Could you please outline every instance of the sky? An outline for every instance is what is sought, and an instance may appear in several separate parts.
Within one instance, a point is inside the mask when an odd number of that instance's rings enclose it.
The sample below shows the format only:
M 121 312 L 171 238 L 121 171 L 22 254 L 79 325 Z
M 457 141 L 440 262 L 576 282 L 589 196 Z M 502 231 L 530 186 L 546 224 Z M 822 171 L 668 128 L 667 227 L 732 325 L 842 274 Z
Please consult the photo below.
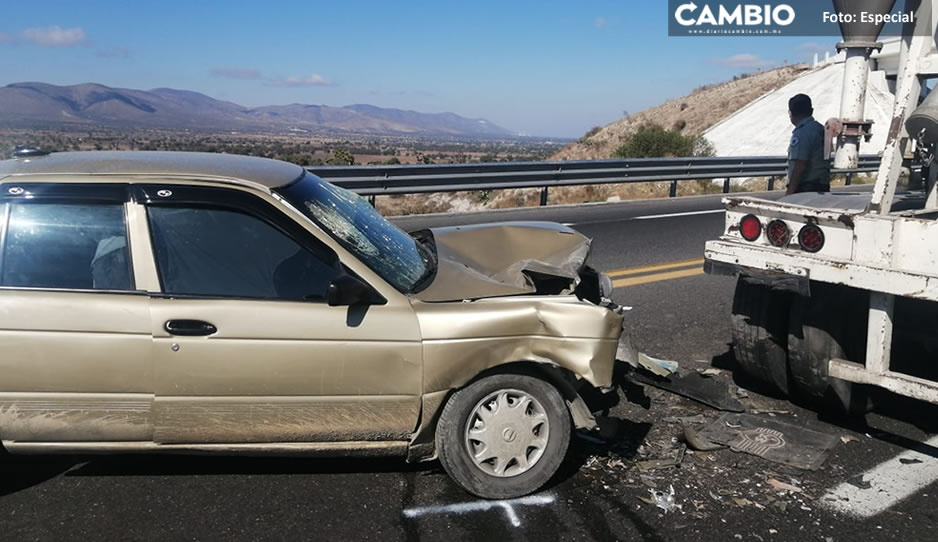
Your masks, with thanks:
M 833 51 L 834 37 L 797 38 L 724 36 L 668 37 L 666 0 L 414 1 L 224 1 L 84 1 L 43 2 L 41 9 L 4 7 L 0 19 L 0 85 L 31 80 L 62 85 L 93 82 L 115 87 L 145 89 L 165 87 L 192 90 L 247 106 L 299 103 L 338 106 L 361 103 L 427 112 L 450 111 L 470 118 L 484 118 L 520 134 L 549 137 L 579 137 L 590 128 L 685 94 L 700 85 L 726 80 L 739 73 L 813 59 L 814 52 Z

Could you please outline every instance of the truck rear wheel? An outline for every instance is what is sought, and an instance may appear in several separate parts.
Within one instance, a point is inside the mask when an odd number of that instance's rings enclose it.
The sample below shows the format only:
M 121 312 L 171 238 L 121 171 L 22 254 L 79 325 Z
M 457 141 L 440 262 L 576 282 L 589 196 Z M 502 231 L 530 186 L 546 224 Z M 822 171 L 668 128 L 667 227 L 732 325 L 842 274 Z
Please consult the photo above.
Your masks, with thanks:
M 832 407 L 843 413 L 861 414 L 869 411 L 870 404 L 868 388 L 860 385 L 830 377 L 828 373 L 828 364 L 831 359 L 838 358 L 863 363 L 865 359 L 865 340 L 869 297 L 867 292 L 846 287 L 816 282 L 810 284 L 811 293 L 809 297 L 795 296 L 791 306 L 788 343 L 789 351 L 789 367 L 793 393 L 813 403 Z
M 737 282 L 732 311 L 733 348 L 737 362 L 747 375 L 769 386 L 774 391 L 787 395 L 789 389 L 788 366 L 788 325 L 791 294 L 783 291 L 774 291 L 768 286 L 751 281 L 748 277 L 741 275 Z

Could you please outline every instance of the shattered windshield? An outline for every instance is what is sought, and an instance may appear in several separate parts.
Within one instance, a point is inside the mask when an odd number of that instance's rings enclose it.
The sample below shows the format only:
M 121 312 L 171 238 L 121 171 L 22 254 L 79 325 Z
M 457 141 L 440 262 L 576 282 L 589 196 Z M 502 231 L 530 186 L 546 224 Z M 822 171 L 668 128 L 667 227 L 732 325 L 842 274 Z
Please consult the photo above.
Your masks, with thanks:
M 432 257 L 427 249 L 421 245 L 405 232 L 382 217 L 366 200 L 354 193 L 330 184 L 311 174 L 307 174 L 298 181 L 277 191 L 370 268 L 401 292 L 412 292 L 430 272 Z

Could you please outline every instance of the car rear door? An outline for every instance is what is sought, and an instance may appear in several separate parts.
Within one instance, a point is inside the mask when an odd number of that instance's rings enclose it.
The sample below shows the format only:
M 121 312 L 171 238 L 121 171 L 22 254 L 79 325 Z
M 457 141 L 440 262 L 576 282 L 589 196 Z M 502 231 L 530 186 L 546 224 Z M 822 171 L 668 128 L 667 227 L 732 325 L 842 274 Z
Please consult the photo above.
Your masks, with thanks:
M 417 423 L 421 385 L 421 350 L 418 323 L 406 296 L 388 296 L 387 304 L 362 307 L 330 307 L 325 301 L 326 287 L 342 270 L 338 257 L 309 228 L 293 220 L 263 196 L 236 189 L 149 184 L 135 188 L 138 200 L 146 202 L 150 234 L 161 290 L 152 293 L 150 305 L 154 342 L 156 442 L 163 443 L 244 443 L 407 440 Z
M 129 230 L 134 221 L 127 184 L 23 183 L 8 180 L 0 186 L 0 388 L 0 439 L 34 443 L 122 441 L 149 441 L 152 437 L 151 410 L 152 405 L 151 338 L 148 297 L 135 280 Z

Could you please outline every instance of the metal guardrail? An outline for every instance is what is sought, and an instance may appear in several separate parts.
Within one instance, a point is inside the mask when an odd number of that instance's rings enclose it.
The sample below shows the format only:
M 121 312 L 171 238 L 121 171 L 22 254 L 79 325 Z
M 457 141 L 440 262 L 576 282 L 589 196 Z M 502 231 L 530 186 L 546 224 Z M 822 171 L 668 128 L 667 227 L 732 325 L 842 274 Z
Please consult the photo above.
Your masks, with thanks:
M 524 188 L 541 188 L 541 205 L 546 205 L 549 187 L 644 182 L 671 182 L 670 197 L 676 196 L 678 181 L 723 179 L 723 193 L 730 192 L 730 180 L 734 178 L 769 177 L 769 190 L 774 188 L 774 179 L 787 174 L 787 157 L 736 157 L 720 158 L 705 157 L 701 158 L 675 158 L 463 164 L 428 165 L 345 166 L 308 167 L 308 171 L 332 183 L 365 196 Z M 857 169 L 832 170 L 832 174 L 846 174 L 846 184 L 850 184 L 853 174 L 876 171 L 881 158 L 869 155 L 860 157 Z

